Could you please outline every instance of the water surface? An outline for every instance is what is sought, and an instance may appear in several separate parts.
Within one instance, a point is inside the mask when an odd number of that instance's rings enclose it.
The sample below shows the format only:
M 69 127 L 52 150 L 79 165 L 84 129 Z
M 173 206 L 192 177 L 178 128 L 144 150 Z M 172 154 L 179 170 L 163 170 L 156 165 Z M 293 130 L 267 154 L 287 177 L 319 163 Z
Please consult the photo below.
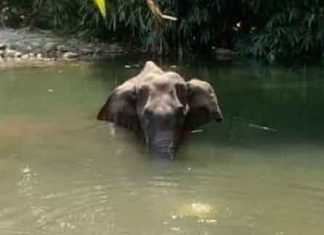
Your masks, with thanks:
M 181 148 L 176 161 L 172 162 L 153 160 L 146 152 L 145 146 L 129 131 L 117 128 L 114 133 L 108 124 L 94 120 L 111 89 L 140 70 L 136 65 L 124 68 L 126 64 L 142 64 L 142 61 L 120 59 L 98 64 L 72 63 L 53 66 L 4 69 L 0 70 L 0 235 L 21 234 L 25 235 L 60 234 L 68 235 L 137 234 L 257 234 L 292 235 L 301 234 L 324 235 L 324 164 L 323 129 L 324 70 L 316 67 L 269 67 L 244 63 L 221 65 L 216 62 L 183 64 L 176 67 L 186 78 L 197 77 L 210 81 L 216 89 L 225 117 L 225 122 L 208 124 L 192 135 Z M 163 68 L 170 69 L 171 64 L 165 64 Z

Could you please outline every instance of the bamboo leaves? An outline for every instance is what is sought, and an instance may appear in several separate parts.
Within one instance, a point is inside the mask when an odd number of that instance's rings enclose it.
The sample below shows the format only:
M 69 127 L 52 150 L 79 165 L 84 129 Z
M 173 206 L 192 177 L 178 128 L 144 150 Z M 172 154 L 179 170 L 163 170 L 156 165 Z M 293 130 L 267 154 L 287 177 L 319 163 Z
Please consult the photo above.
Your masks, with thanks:
M 46 0 L 11 0 L 6 2 L 5 11 L 0 11 L 0 21 L 4 24 L 15 28 L 24 27 L 32 25 L 36 27 L 53 30 L 63 34 L 69 33 L 90 38 L 99 37 L 105 40 L 112 40 L 125 42 L 134 45 L 141 46 L 155 53 L 163 47 L 163 53 L 175 53 L 181 51 L 202 52 L 212 52 L 211 48 L 222 47 L 239 50 L 240 55 L 247 54 L 264 58 L 277 58 L 290 56 L 294 57 L 306 55 L 318 56 L 324 54 L 324 0 L 307 1 L 295 0 L 128 0 L 124 1 L 118 0 L 62 0 L 58 1 Z

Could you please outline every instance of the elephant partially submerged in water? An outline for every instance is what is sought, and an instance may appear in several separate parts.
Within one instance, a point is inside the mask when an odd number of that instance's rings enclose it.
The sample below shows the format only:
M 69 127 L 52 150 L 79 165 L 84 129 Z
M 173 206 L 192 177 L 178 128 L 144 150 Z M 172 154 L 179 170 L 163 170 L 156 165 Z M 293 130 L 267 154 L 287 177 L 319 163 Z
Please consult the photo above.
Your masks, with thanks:
M 166 156 L 172 159 L 177 148 L 183 139 L 185 133 L 212 120 L 221 121 L 223 117 L 216 95 L 212 87 L 209 83 L 197 79 L 193 79 L 187 82 L 177 73 L 168 71 L 164 71 L 152 62 L 148 61 L 141 72 L 136 76 L 126 81 L 113 90 L 105 104 L 100 111 L 97 117 L 100 120 L 105 120 L 130 129 L 144 137 L 149 148 L 155 153 L 160 156 Z

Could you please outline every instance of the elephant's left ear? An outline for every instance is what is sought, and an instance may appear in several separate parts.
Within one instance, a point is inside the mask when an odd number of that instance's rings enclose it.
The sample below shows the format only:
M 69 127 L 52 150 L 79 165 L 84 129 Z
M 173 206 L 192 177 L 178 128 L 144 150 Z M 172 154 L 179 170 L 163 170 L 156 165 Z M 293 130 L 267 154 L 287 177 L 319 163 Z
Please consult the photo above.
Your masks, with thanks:
M 117 87 L 108 98 L 105 104 L 101 109 L 97 116 L 97 119 L 100 120 L 112 122 L 122 127 L 128 128 L 134 130 L 139 130 L 139 121 L 136 112 L 136 90 L 135 85 L 133 81 L 128 81 L 123 84 Z
M 185 127 L 187 130 L 191 130 L 199 126 L 207 123 L 212 120 L 221 121 L 223 118 L 222 112 L 219 106 L 217 97 L 215 92 L 211 85 L 207 82 L 196 79 L 192 79 L 187 83 L 188 91 L 188 97 L 189 111 L 186 117 L 185 123 Z

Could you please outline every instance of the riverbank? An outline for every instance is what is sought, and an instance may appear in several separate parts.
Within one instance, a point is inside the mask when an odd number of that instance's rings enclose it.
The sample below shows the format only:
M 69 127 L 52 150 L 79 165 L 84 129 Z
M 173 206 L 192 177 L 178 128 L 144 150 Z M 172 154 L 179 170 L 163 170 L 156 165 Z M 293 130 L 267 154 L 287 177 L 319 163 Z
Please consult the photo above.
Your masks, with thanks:
M 94 60 L 107 58 L 122 55 L 130 52 L 130 49 L 126 50 L 120 45 L 116 43 L 107 43 L 96 41 L 85 41 L 71 37 L 60 37 L 49 31 L 41 30 L 15 29 L 0 28 L 0 63 L 13 64 L 16 62 L 37 61 L 39 62 L 44 61 L 46 62 L 51 61 L 72 60 L 76 59 L 87 60 Z
M 117 43 L 113 43 L 101 42 L 95 39 L 91 41 L 86 41 L 78 39 L 72 35 L 64 37 L 56 35 L 51 31 L 45 30 L 14 29 L 4 28 L 0 28 L 0 67 L 11 67 L 29 65 L 34 63 L 40 65 L 54 63 L 57 61 L 84 60 L 88 61 L 99 60 L 110 58 L 127 54 L 147 54 L 136 46 L 124 45 Z M 235 53 L 229 49 L 221 48 L 211 48 L 211 54 L 218 60 L 226 61 L 234 59 Z

